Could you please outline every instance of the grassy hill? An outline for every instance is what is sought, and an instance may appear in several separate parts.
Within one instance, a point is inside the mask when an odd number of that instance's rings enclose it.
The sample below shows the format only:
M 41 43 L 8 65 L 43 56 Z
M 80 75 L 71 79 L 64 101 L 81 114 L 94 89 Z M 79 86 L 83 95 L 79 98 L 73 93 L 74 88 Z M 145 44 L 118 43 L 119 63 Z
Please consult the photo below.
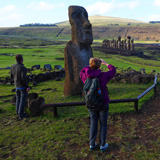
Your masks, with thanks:
M 117 17 L 114 17 L 102 16 L 97 15 L 95 16 L 88 17 L 93 27 L 93 35 L 94 39 L 101 39 L 99 40 L 117 38 L 117 36 L 121 36 L 123 39 L 127 37 L 129 35 L 134 39 L 138 41 L 159 41 L 160 39 L 160 24 L 151 24 L 144 22 L 139 21 L 130 19 L 126 19 Z M 67 41 L 71 39 L 71 29 L 70 25 L 68 21 L 67 21 L 56 23 L 57 27 L 26 27 L 6 28 L 0 28 L 0 37 L 30 37 L 47 39 L 62 40 L 67 40 Z
M 104 26 L 113 24 L 124 25 L 128 25 L 129 23 L 133 25 L 139 24 L 143 25 L 142 24 L 144 25 L 148 23 L 145 22 L 139 21 L 138 20 L 128 19 L 118 17 L 114 17 L 104 16 L 96 15 L 94 16 L 90 16 L 89 19 L 93 27 L 98 26 Z M 55 24 L 62 27 L 66 26 L 64 27 L 70 26 L 69 21 L 65 21 L 61 22 Z

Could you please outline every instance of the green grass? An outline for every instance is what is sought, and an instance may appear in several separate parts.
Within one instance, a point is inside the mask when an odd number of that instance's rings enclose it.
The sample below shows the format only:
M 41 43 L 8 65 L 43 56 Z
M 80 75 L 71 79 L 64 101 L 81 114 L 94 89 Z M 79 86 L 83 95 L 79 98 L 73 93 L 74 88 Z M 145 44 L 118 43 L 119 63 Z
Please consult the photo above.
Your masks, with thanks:
M 75 102 L 84 101 L 84 99 L 80 96 L 82 95 L 64 97 L 63 93 L 64 85 L 64 79 L 61 80 L 63 81 L 58 82 L 54 80 L 38 83 L 38 85 L 33 87 L 33 88 L 30 92 L 35 92 L 39 94 L 39 96 L 43 97 L 45 98 L 45 102 L 46 104 L 55 103 Z M 114 83 L 110 83 L 106 86 L 108 86 L 109 94 L 111 100 L 118 99 L 122 99 L 135 98 L 143 92 L 149 87 L 153 84 L 152 83 L 148 84 L 130 84 Z M 84 106 L 79 106 L 75 107 L 59 107 L 58 109 L 58 113 L 59 117 L 64 117 L 73 116 L 75 117 L 80 116 L 78 117 L 84 116 L 88 116 L 87 108 Z M 110 104 L 110 114 L 116 113 L 133 112 L 134 110 L 134 103 L 130 102 L 132 103 L 126 103 Z M 7 86 L 1 86 L 1 92 L 0 96 L 6 95 L 10 95 L 15 94 L 10 91 L 15 87 L 10 85 L 5 85 Z M 153 97 L 153 92 L 151 92 L 141 100 L 139 102 L 139 108 L 141 108 L 145 101 L 146 102 L 152 95 Z M 42 91 L 42 90 L 47 88 L 51 88 L 53 90 L 46 91 Z M 48 114 L 47 112 L 46 117 Z M 3 104 L 3 102 L 0 103 Z
M 154 147 L 150 152 L 141 144 L 132 144 L 132 139 L 137 138 L 137 132 L 136 128 L 139 123 L 133 119 L 124 121 L 127 123 L 128 130 L 123 129 L 122 118 L 118 116 L 118 120 L 115 125 L 115 121 L 111 117 L 111 113 L 117 113 L 128 112 L 133 111 L 133 103 L 123 104 L 110 104 L 110 114 L 108 123 L 109 127 L 108 139 L 111 149 L 110 147 L 109 153 L 107 152 L 103 154 L 98 151 L 92 152 L 89 151 L 89 114 L 85 106 L 73 107 L 68 107 L 58 108 L 58 118 L 53 118 L 53 115 L 47 110 L 41 115 L 37 117 L 31 117 L 26 120 L 22 121 L 17 121 L 15 117 L 15 107 L 7 103 L 0 103 L 3 111 L 0 115 L 0 129 L 0 158 L 9 160 L 10 159 L 36 159 L 34 160 L 43 159 L 56 159 L 54 160 L 63 159 L 69 160 L 72 159 L 86 159 L 89 157 L 92 159 L 100 159 L 104 160 L 107 158 L 111 159 L 115 157 L 119 158 L 129 153 L 133 156 L 135 160 L 143 159 L 144 156 L 147 159 L 153 159 L 158 157 L 158 142 L 153 143 L 151 142 Z M 45 97 L 46 103 L 54 103 L 76 101 L 80 100 L 80 96 L 68 97 L 62 97 L 64 79 L 62 82 L 58 83 L 53 80 L 50 81 L 41 83 L 37 86 L 30 92 L 37 92 L 41 96 Z M 149 85 L 136 85 L 114 84 L 110 84 L 108 85 L 111 98 L 122 98 L 135 97 L 145 89 Z M 11 94 L 10 90 L 14 86 L 6 86 L 1 88 L 3 93 Z M 41 90 L 45 88 L 45 86 L 52 88 L 57 88 L 57 92 L 48 91 L 42 92 Z M 119 146 L 120 148 L 117 154 L 113 153 L 118 149 L 113 147 Z M 114 133 L 110 133 L 113 127 L 117 128 Z M 149 122 L 145 126 L 148 131 Z M 0 99 L 1 102 L 6 99 L 2 98 L 4 99 Z M 132 151 L 131 153 L 128 151 Z
M 3 103 L 4 100 L 10 99 L 10 97 L 7 98 L 0 98 L 0 105 L 3 111 L 0 115 L 0 129 L 1 127 L 0 136 L 0 158 L 5 159 L 29 159 L 31 158 L 36 160 L 41 159 L 74 159 L 91 157 L 94 159 L 104 159 L 109 158 L 113 156 L 113 154 L 101 154 L 97 151 L 93 153 L 90 153 L 88 148 L 89 140 L 89 114 L 87 109 L 85 106 L 69 107 L 58 107 L 58 118 L 53 118 L 52 110 L 50 109 L 44 111 L 44 113 L 39 116 L 35 117 L 30 117 L 29 119 L 22 121 L 17 121 L 15 115 L 15 107 L 8 103 Z M 63 94 L 64 79 L 59 82 L 52 80 L 40 83 L 29 92 L 36 92 L 40 96 L 44 97 L 46 103 L 58 103 L 78 101 L 82 100 L 80 96 L 74 96 L 64 97 Z M 111 99 L 132 98 L 136 97 L 152 84 L 122 84 L 108 83 L 109 94 Z M 123 139 L 130 139 L 136 137 L 135 127 L 137 126 L 137 122 L 132 119 L 132 121 L 129 121 L 130 125 L 130 131 L 126 130 L 126 131 L 122 129 L 121 119 L 115 126 L 117 129 L 115 133 L 109 134 L 110 144 L 114 143 L 114 139 L 116 138 L 117 144 L 121 146 L 120 154 L 126 154 L 129 150 L 130 146 L 129 142 L 128 142 Z M 129 113 L 134 111 L 134 103 L 119 103 L 117 104 L 110 104 L 109 116 L 116 113 Z M 147 152 L 135 152 L 135 159 L 139 159 L 142 155 L 146 157 L 150 157 L 152 158 L 157 157 L 158 154 L 150 155 L 142 145 L 137 146 L 132 146 L 132 148 L 137 147 Z M 0 95 L 7 95 L 14 94 L 10 91 L 15 86 L 8 85 L 4 86 L 1 86 L 1 91 Z M 153 95 L 153 91 L 145 97 L 139 102 L 139 108 Z M 41 91 L 47 87 L 48 88 L 56 89 L 56 91 Z M 114 122 L 113 120 L 109 118 L 109 126 L 112 126 Z M 127 131 L 127 134 L 123 133 Z M 155 146 L 158 144 L 156 142 Z M 146 125 L 146 127 L 150 125 Z
M 149 44 L 160 43 L 160 42 L 150 41 L 139 41 L 141 40 L 137 41 L 137 40 L 133 42 L 136 43 Z
M 106 62 L 110 64 L 114 64 L 115 67 L 118 67 L 118 70 L 125 69 L 129 68 L 130 67 L 135 70 L 139 71 L 140 68 L 144 68 L 146 69 L 146 73 L 149 73 L 153 71 L 153 70 L 157 70 L 155 71 L 160 72 L 160 65 L 159 61 L 155 60 L 149 60 L 137 57 L 131 56 L 132 57 L 128 57 L 120 55 L 114 55 L 101 53 L 100 51 L 95 51 L 94 54 L 95 57 L 101 58 L 105 60 Z
M 9 160 L 13 159 L 17 160 L 22 159 L 31 159 L 38 160 L 43 159 L 50 160 L 48 159 L 59 160 L 64 159 L 68 160 L 75 159 L 100 159 L 104 160 L 109 159 L 120 159 L 122 158 L 127 159 L 128 153 L 132 155 L 133 159 L 137 160 L 145 158 L 146 159 L 156 159 L 159 155 L 159 149 L 157 149 L 160 141 L 158 136 L 157 141 L 152 143 L 154 149 L 148 151 L 146 147 L 138 143 L 134 144 L 130 143 L 137 137 L 137 127 L 139 123 L 132 118 L 131 120 L 126 120 L 127 124 L 123 125 L 122 121 L 124 120 L 118 115 L 116 123 L 112 118 L 113 115 L 122 113 L 129 114 L 134 112 L 134 103 L 126 103 L 110 104 L 109 117 L 109 130 L 108 139 L 111 149 L 107 152 L 103 154 L 98 151 L 92 152 L 89 151 L 89 114 L 87 109 L 85 106 L 67 107 L 58 107 L 58 118 L 53 118 L 52 108 L 44 110 L 44 113 L 38 116 L 32 116 L 26 120 L 20 121 L 16 120 L 15 106 L 11 105 L 9 101 L 12 97 L 0 97 L 0 107 L 2 111 L 0 114 L 0 159 L 5 159 Z M 62 59 L 64 56 L 64 45 L 49 45 L 44 47 L 21 48 L 1 48 L 0 53 L 13 53 L 13 57 L 5 56 L 0 55 L 0 68 L 10 66 L 15 63 L 14 55 L 21 54 L 24 56 L 24 63 L 26 67 L 30 67 L 36 64 L 44 65 L 50 63 L 52 67 L 56 64 L 60 64 L 64 68 L 64 60 Z M 45 99 L 45 104 L 83 101 L 80 96 L 69 96 L 67 97 L 63 96 L 64 78 L 60 81 L 50 80 L 45 82 L 39 83 L 31 89 L 30 93 L 35 92 Z M 100 52 L 94 51 L 94 56 L 101 58 L 114 65 L 120 70 L 130 67 L 137 70 L 142 67 L 146 69 L 148 73 L 156 67 L 156 71 L 160 71 L 158 61 L 153 60 L 149 61 L 134 57 L 127 57 L 112 55 L 106 55 Z M 153 84 L 152 83 L 146 84 L 133 84 L 109 83 L 108 85 L 110 99 L 118 99 L 135 98 Z M 14 95 L 12 94 L 16 94 L 10 91 L 15 87 L 11 85 L 0 85 L 0 96 Z M 153 90 L 139 101 L 139 110 L 153 95 Z M 8 74 L 9 70 L 0 70 L 0 78 L 10 74 Z M 144 126 L 146 131 L 153 130 L 147 122 Z M 53 90 L 45 91 L 41 91 L 46 88 L 50 88 Z M 33 74 L 37 74 L 41 71 L 34 71 Z M 160 132 L 158 126 L 156 132 L 156 133 Z M 107 70 L 104 66 L 102 70 Z M 124 128 L 125 125 L 128 129 Z
M 63 68 L 64 66 L 64 60 L 63 62 L 64 54 L 64 45 L 62 46 L 55 46 L 57 45 L 46 48 L 31 48 L 25 49 L 21 48 L 13 49 L 2 49 L 0 50 L 0 54 L 5 53 L 11 53 L 13 54 L 12 59 L 10 56 L 2 55 L 1 54 L 0 64 L 0 68 L 5 68 L 6 66 L 10 66 L 14 64 L 15 62 L 15 55 L 18 54 L 22 54 L 24 58 L 24 65 L 29 68 L 36 64 L 40 64 L 42 69 L 44 64 L 51 64 L 53 68 L 55 64 L 56 65 L 62 65 Z M 58 60 L 55 58 L 62 58 L 62 60 Z

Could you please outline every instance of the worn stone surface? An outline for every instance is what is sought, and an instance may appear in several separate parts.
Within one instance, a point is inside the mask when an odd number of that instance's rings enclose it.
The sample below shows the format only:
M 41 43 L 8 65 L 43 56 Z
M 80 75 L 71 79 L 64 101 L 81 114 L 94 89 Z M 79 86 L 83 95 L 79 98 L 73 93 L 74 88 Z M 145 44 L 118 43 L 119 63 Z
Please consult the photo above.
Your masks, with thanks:
M 50 64 L 46 64 L 45 63 L 44 68 L 50 70 L 48 69 L 52 69 L 52 66 Z
M 89 59 L 94 56 L 93 55 L 92 50 L 90 46 L 91 45 L 93 40 L 92 31 L 92 26 L 89 21 L 88 18 L 88 14 L 86 10 L 82 7 L 78 6 L 70 6 L 69 9 L 69 20 L 71 25 L 72 31 L 72 40 L 67 43 L 65 48 L 65 52 L 64 56 L 65 60 L 65 77 L 64 94 L 65 96 L 81 94 L 82 92 L 83 85 L 79 77 L 79 74 L 82 68 L 88 65 L 89 65 Z
M 39 70 L 40 69 L 40 65 L 35 65 L 31 67 L 31 70 L 35 70 L 33 69 Z
M 38 97 L 38 98 L 30 100 L 28 103 L 28 108 L 31 114 L 33 115 L 37 115 L 41 113 L 42 111 L 41 105 L 44 104 L 45 104 L 45 99 L 42 97 Z
M 134 84 L 138 84 L 143 83 L 145 84 L 149 82 L 153 82 L 155 77 L 155 75 L 153 74 L 147 74 L 144 72 L 139 71 L 139 72 L 132 69 L 128 69 L 130 70 L 124 70 L 124 72 L 122 71 L 121 73 L 117 73 L 114 78 L 110 81 L 115 82 L 130 83 Z

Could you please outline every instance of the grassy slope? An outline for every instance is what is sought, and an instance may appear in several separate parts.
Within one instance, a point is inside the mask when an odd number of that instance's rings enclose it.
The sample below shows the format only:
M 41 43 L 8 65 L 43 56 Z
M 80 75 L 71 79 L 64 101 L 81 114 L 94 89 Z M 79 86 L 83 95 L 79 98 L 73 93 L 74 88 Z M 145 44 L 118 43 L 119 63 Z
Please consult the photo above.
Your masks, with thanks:
M 34 160 L 42 159 L 50 159 L 57 160 L 68 159 L 66 160 L 75 159 L 83 159 L 89 157 L 92 159 L 100 159 L 104 160 L 107 158 L 112 158 L 112 156 L 121 157 L 126 159 L 124 155 L 132 154 L 133 158 L 136 160 L 142 160 L 141 156 L 148 158 L 156 158 L 158 155 L 158 149 L 157 147 L 159 140 L 152 144 L 152 151 L 147 151 L 143 144 L 130 144 L 127 139 L 131 140 L 137 137 L 136 129 L 137 123 L 133 118 L 128 122 L 128 129 L 124 131 L 122 124 L 122 119 L 120 116 L 118 117 L 119 121 L 117 122 L 109 116 L 109 128 L 108 141 L 111 146 L 110 153 L 106 152 L 107 153 L 102 154 L 98 151 L 93 153 L 89 152 L 88 146 L 89 142 L 89 115 L 87 110 L 85 106 L 58 108 L 59 118 L 53 119 L 53 115 L 47 110 L 43 115 L 36 117 L 31 117 L 26 120 L 22 121 L 17 121 L 15 115 L 15 107 L 7 103 L 2 103 L 2 101 L 6 99 L 0 99 L 0 104 L 3 109 L 3 113 L 0 114 L 0 130 L 0 159 L 36 159 Z M 50 81 L 41 83 L 30 92 L 35 91 L 41 96 L 45 97 L 46 103 L 73 101 L 79 101 L 81 97 L 69 97 L 65 98 L 62 96 L 64 80 L 58 83 L 53 80 Z M 116 98 L 124 98 L 124 94 L 129 97 L 142 92 L 148 85 L 139 85 L 109 84 L 110 96 Z M 117 111 L 123 112 L 125 110 L 133 110 L 133 104 L 129 103 L 123 105 L 119 104 L 115 105 L 110 105 L 110 113 Z M 5 86 L 0 89 L 4 93 L 10 94 L 11 86 Z M 56 88 L 58 90 L 55 92 L 50 91 L 44 92 L 40 91 L 47 87 L 52 88 Z M 112 151 L 119 150 L 116 154 Z M 111 129 L 115 127 L 114 133 Z M 128 150 L 132 150 L 132 153 L 128 152 Z M 115 147 L 119 145 L 119 149 Z M 137 150 L 137 148 L 141 148 L 141 150 Z M 149 123 L 145 124 L 149 126 Z
M 159 36 L 160 28 L 160 24 L 151 24 L 139 21 L 129 19 L 125 19 L 117 17 L 97 16 L 91 16 L 89 18 L 91 22 L 93 29 L 93 33 L 94 39 L 111 39 L 116 38 L 120 35 L 123 39 L 127 37 L 129 35 L 134 39 L 140 41 L 147 41 L 145 40 L 155 41 L 160 40 L 160 34 Z M 70 25 L 68 21 L 57 23 L 58 27 L 35 27 L 9 28 L 0 28 L 0 36 L 3 37 L 27 37 L 42 38 L 46 39 L 65 40 L 70 40 L 71 36 L 71 30 Z M 112 26 L 109 24 L 118 24 L 118 26 L 112 25 Z M 128 25 L 129 22 L 132 25 Z
M 127 19 L 118 17 L 112 17 L 106 16 L 94 15 L 96 16 L 91 16 L 90 15 L 89 20 L 93 26 L 105 26 L 109 24 L 114 24 L 127 25 L 129 23 L 137 25 L 138 24 L 142 25 L 146 25 L 148 23 L 140 21 L 131 19 Z M 60 22 L 56 24 L 61 27 L 61 26 L 65 27 L 63 26 L 67 27 L 65 26 L 70 26 L 69 21 L 63 21 L 65 22 Z
M 63 54 L 64 56 L 63 50 L 64 52 L 64 45 L 60 45 L 56 46 L 49 46 L 45 48 L 32 48 L 27 49 L 19 48 L 15 49 L 1 49 L 0 53 L 4 53 L 4 50 L 5 50 L 5 53 L 13 53 L 13 57 L 7 56 L 3 56 L 1 55 L 0 63 L 0 67 L 4 68 L 2 67 L 10 66 L 15 63 L 15 59 L 14 58 L 15 54 L 20 54 L 22 53 L 24 57 L 24 62 L 25 66 L 29 68 L 36 64 L 40 64 L 42 68 L 44 64 L 46 64 L 50 63 L 53 67 L 58 64 L 63 66 L 64 68 Z M 94 51 L 94 56 L 97 57 L 102 58 L 108 62 L 108 63 L 113 64 L 116 68 L 117 66 L 117 71 L 124 69 L 126 69 L 130 67 L 138 71 L 141 68 L 145 68 L 147 73 L 150 73 L 153 69 L 160 73 L 160 68 L 159 61 L 151 60 L 150 61 L 135 57 L 126 57 L 118 55 L 107 55 L 100 52 Z M 150 84 L 142 85 L 120 84 L 111 84 L 111 82 L 108 86 L 111 94 L 110 95 L 111 99 L 128 98 L 133 98 L 137 97 L 140 93 L 150 86 Z M 46 103 L 50 103 L 55 101 L 56 99 L 56 102 L 67 101 L 72 101 L 72 96 L 66 99 L 63 96 L 63 86 L 64 82 L 63 80 L 60 84 L 61 88 L 60 89 L 60 93 L 56 92 L 52 94 L 52 92 L 44 98 L 46 99 Z M 112 113 L 117 112 L 122 112 L 126 111 L 133 110 L 133 104 L 120 104 L 116 105 L 112 105 L 114 106 L 118 106 L 120 107 L 115 107 L 116 109 L 111 110 Z M 10 74 L 8 74 L 9 70 L 0 70 L 1 75 L 0 76 L 0 77 L 4 77 Z M 50 86 L 47 81 L 41 84 L 43 87 L 48 86 Z M 73 99 L 79 101 L 80 97 L 75 98 L 75 97 Z M 41 89 L 39 85 L 40 89 L 36 88 L 35 91 L 37 91 Z M 57 60 L 56 58 L 61 58 L 61 60 Z M 102 67 L 103 71 L 107 69 Z M 55 82 L 53 86 L 56 86 Z M 52 85 L 51 83 L 51 88 L 53 88 Z M 131 90 L 128 88 L 132 88 Z M 42 94 L 45 96 L 44 93 Z M 31 91 L 34 92 L 34 90 Z M 131 91 L 134 90 L 134 92 Z M 2 94 L 4 94 L 3 91 Z M 46 85 L 44 84 L 47 83 Z
M 58 64 L 64 66 L 64 62 L 63 61 L 59 61 L 54 58 L 63 58 L 64 56 L 64 46 L 52 46 L 48 48 L 34 48 L 24 49 L 20 48 L 14 49 L 1 49 L 0 54 L 3 53 L 12 53 L 13 55 L 12 59 L 10 56 L 5 56 L 1 55 L 1 57 L 0 61 L 4 63 L 0 63 L 0 67 L 3 68 L 7 66 L 10 66 L 15 63 L 15 55 L 18 54 L 22 54 L 24 57 L 24 62 L 25 66 L 29 68 L 34 65 L 36 64 L 40 64 L 42 68 L 44 64 L 51 64 L 54 68 L 54 65 Z M 58 47 L 58 51 L 57 49 Z
M 15 107 L 5 100 L 10 100 L 10 97 L 6 98 L 0 98 L 0 105 L 2 109 L 2 113 L 0 113 L 0 159 L 36 159 L 34 160 L 43 159 L 69 159 L 87 159 L 88 157 L 91 159 L 104 159 L 108 158 L 112 159 L 115 153 L 105 154 L 100 154 L 99 151 L 94 153 L 90 153 L 88 148 L 89 140 L 88 141 L 89 133 L 89 115 L 86 107 L 82 106 L 76 107 L 68 107 L 58 108 L 58 118 L 54 119 L 51 110 L 46 110 L 43 115 L 36 117 L 31 117 L 25 121 L 17 121 L 15 114 Z M 128 156 L 129 150 L 133 151 L 133 158 L 139 160 L 143 157 L 150 159 L 156 159 L 158 153 L 158 149 L 155 149 L 158 144 L 159 140 L 157 137 L 157 143 L 153 143 L 154 149 L 151 151 L 147 151 L 143 144 L 138 144 L 131 146 L 125 138 L 131 139 L 136 138 L 136 126 L 137 124 L 133 118 L 129 123 L 129 130 L 127 134 L 123 131 L 121 116 L 115 125 L 115 121 L 109 116 L 109 127 L 115 126 L 116 130 L 115 132 L 109 134 L 109 142 L 113 147 L 113 151 L 117 146 L 121 146 L 118 155 L 116 153 L 116 158 L 121 158 L 126 153 Z M 33 47 L 28 49 L 24 48 L 10 48 L 1 49 L 0 53 L 13 53 L 13 57 L 5 56 L 0 56 L 0 67 L 5 67 L 14 63 L 14 55 L 18 53 L 23 54 L 25 66 L 30 67 L 35 64 L 39 64 L 42 65 L 47 63 L 56 64 L 60 64 L 64 66 L 64 60 L 57 60 L 54 58 L 62 58 L 63 56 L 64 45 L 60 45 L 58 46 L 46 46 L 45 48 L 37 47 L 38 48 Z M 30 91 L 33 92 L 37 92 L 41 96 L 45 98 L 46 103 L 53 103 L 77 101 L 81 100 L 81 96 L 64 97 L 63 94 L 64 78 L 59 83 L 54 80 L 40 83 Z M 152 84 L 121 84 L 109 83 L 108 86 L 111 99 L 130 98 L 135 98 Z M 152 60 L 153 61 L 145 62 L 144 66 L 140 62 L 143 60 L 139 58 L 133 58 L 126 59 L 122 56 L 114 56 L 106 55 L 102 53 L 94 51 L 94 56 L 97 57 L 102 58 L 108 62 L 122 69 L 126 69 L 131 66 L 134 69 L 139 69 L 139 67 L 149 68 L 151 69 L 146 71 L 149 72 L 155 68 L 153 64 L 157 62 Z M 133 103 L 110 104 L 110 115 L 116 113 L 129 112 L 133 111 Z M 5 86 L 0 86 L 0 96 L 14 94 L 10 91 L 14 86 L 7 85 Z M 153 92 L 144 97 L 139 103 L 140 108 L 153 94 Z M 57 91 L 41 91 L 46 88 L 56 89 Z M 141 152 L 136 149 L 141 148 Z M 1 75 L 5 74 L 0 71 Z M 158 65 L 157 70 L 160 70 Z

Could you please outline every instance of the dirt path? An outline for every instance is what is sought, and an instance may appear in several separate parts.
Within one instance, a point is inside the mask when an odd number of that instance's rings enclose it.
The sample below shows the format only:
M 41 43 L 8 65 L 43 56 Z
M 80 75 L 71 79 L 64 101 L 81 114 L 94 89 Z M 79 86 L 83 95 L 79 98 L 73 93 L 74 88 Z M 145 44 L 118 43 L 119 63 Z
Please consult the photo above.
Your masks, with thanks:
M 141 159 L 145 160 L 148 159 L 160 159 L 160 91 L 158 91 L 157 95 L 151 99 L 138 114 L 133 114 L 114 115 L 109 118 L 108 133 L 108 140 L 110 143 L 110 147 L 107 154 L 109 154 L 111 159 L 124 159 L 122 160 Z

